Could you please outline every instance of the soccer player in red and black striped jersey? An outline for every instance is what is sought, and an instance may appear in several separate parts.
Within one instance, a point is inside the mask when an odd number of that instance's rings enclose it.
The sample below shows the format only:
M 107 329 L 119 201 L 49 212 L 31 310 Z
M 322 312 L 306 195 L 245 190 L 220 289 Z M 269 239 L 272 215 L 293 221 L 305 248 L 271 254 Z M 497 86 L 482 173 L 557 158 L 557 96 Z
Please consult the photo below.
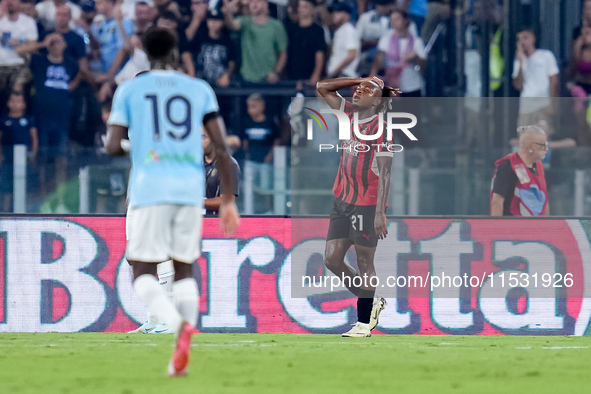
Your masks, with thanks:
M 330 216 L 330 221 L 325 252 L 325 266 L 344 281 L 348 289 L 358 297 L 357 307 L 358 321 L 351 330 L 343 334 L 344 337 L 369 337 L 377 324 L 379 314 L 386 304 L 384 298 L 375 298 L 375 287 L 371 286 L 369 279 L 375 276 L 374 257 L 378 240 L 386 237 L 388 231 L 385 212 L 388 198 L 394 142 L 386 140 L 386 125 L 382 124 L 382 135 L 374 140 L 362 140 L 352 130 L 350 139 L 342 142 L 340 163 L 333 189 L 336 198 Z M 378 134 L 380 125 L 379 112 L 385 112 L 387 106 L 391 105 L 391 97 L 395 95 L 395 90 L 385 86 L 382 80 L 376 77 L 366 78 L 340 78 L 321 81 L 317 83 L 317 91 L 333 109 L 337 109 L 346 113 L 350 119 L 351 127 L 355 127 L 354 116 L 358 118 L 359 132 L 367 136 Z M 353 244 L 355 248 L 359 273 L 344 261 L 345 254 Z M 346 101 L 338 92 L 340 89 L 356 86 L 351 102 Z M 357 276 L 368 279 L 360 281 Z

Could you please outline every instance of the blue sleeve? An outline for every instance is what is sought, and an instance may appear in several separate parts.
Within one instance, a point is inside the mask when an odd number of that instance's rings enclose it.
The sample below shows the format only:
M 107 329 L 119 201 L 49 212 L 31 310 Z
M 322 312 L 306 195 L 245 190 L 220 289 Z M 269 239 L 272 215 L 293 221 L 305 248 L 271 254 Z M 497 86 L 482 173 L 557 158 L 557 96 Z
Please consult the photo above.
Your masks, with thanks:
M 126 33 L 129 37 L 133 35 L 135 32 L 135 27 L 133 21 L 132 21 L 129 19 L 124 19 L 123 22 L 123 26 Z
M 125 31 L 125 34 L 129 37 L 131 37 L 134 33 L 135 28 L 132 21 L 128 19 L 123 19 L 122 24 Z M 125 42 L 123 38 L 123 32 L 121 32 L 120 28 L 117 24 L 116 30 L 117 28 L 115 36 L 117 41 L 116 44 L 119 49 L 123 47 Z
M 204 104 L 204 109 L 203 114 L 205 115 L 212 112 L 219 111 L 219 108 L 216 96 L 213 90 L 207 82 L 203 81 L 205 97 Z
M 130 117 L 128 100 L 126 92 L 127 83 L 123 83 L 123 84 L 119 86 L 115 92 L 112 104 L 112 108 L 110 116 L 108 122 L 109 125 L 118 125 L 126 127 L 129 127 L 129 121 Z

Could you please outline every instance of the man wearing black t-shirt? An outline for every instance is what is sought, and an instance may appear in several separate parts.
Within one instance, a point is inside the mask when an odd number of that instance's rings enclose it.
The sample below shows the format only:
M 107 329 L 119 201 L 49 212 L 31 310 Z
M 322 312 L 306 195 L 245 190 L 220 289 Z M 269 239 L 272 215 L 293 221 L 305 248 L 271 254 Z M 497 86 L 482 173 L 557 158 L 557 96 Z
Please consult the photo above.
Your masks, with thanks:
M 266 106 L 265 101 L 261 95 L 256 93 L 251 95 L 247 98 L 247 115 L 244 119 L 241 138 L 243 142 L 243 148 L 246 153 L 246 159 L 253 162 L 260 163 L 271 163 L 273 159 L 272 156 L 272 149 L 274 145 L 278 145 L 278 141 L 279 135 L 277 126 L 273 120 L 267 115 L 265 110 Z
M 272 176 L 273 146 L 279 145 L 279 130 L 273 119 L 266 115 L 265 107 L 266 109 L 265 101 L 261 95 L 256 93 L 251 95 L 247 99 L 247 115 L 244 120 L 240 137 L 246 157 L 244 165 L 245 173 L 252 174 L 253 178 L 248 180 L 256 183 L 259 188 L 267 191 L 272 189 Z M 269 210 L 271 203 L 269 194 L 265 200 L 265 207 L 258 206 L 255 213 L 261 213 Z M 261 199 L 257 199 L 257 203 L 262 203 Z
M 214 9 L 207 12 L 207 17 L 206 21 L 207 29 L 198 33 L 191 43 L 189 49 L 194 57 L 195 67 L 195 76 L 205 80 L 213 87 L 227 87 L 230 83 L 230 78 L 234 72 L 236 56 L 233 44 L 230 38 L 229 34 L 224 25 L 224 15 L 219 11 Z
M 314 0 L 299 0 L 297 12 L 298 24 L 290 23 L 286 27 L 288 38 L 288 57 L 289 61 L 286 65 L 287 78 L 291 80 L 305 80 L 309 85 L 314 86 L 320 78 L 324 62 L 327 45 L 325 41 L 323 28 L 314 22 L 314 12 L 316 4 Z

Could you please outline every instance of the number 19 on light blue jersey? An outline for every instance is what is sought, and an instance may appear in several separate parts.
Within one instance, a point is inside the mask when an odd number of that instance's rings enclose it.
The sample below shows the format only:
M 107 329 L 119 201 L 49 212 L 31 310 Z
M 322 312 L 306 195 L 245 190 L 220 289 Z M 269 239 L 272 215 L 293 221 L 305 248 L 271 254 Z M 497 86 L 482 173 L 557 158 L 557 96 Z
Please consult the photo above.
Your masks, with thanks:
M 151 71 L 122 84 L 115 93 L 109 124 L 128 127 L 132 148 L 131 152 L 132 166 L 129 194 L 130 206 L 134 207 L 164 203 L 173 203 L 195 205 L 201 205 L 204 197 L 205 179 L 203 168 L 202 134 L 204 116 L 219 109 L 214 92 L 206 82 L 174 71 Z

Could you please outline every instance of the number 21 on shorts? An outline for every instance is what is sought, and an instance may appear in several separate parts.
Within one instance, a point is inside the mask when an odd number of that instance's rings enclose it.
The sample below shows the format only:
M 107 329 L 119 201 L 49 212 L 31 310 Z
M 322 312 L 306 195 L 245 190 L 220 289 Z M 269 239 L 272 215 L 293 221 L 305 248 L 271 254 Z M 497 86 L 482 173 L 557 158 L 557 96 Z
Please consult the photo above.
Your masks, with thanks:
M 363 226 L 363 215 L 359 214 L 357 215 L 351 215 L 350 218 L 353 229 L 357 231 L 364 231 Z

